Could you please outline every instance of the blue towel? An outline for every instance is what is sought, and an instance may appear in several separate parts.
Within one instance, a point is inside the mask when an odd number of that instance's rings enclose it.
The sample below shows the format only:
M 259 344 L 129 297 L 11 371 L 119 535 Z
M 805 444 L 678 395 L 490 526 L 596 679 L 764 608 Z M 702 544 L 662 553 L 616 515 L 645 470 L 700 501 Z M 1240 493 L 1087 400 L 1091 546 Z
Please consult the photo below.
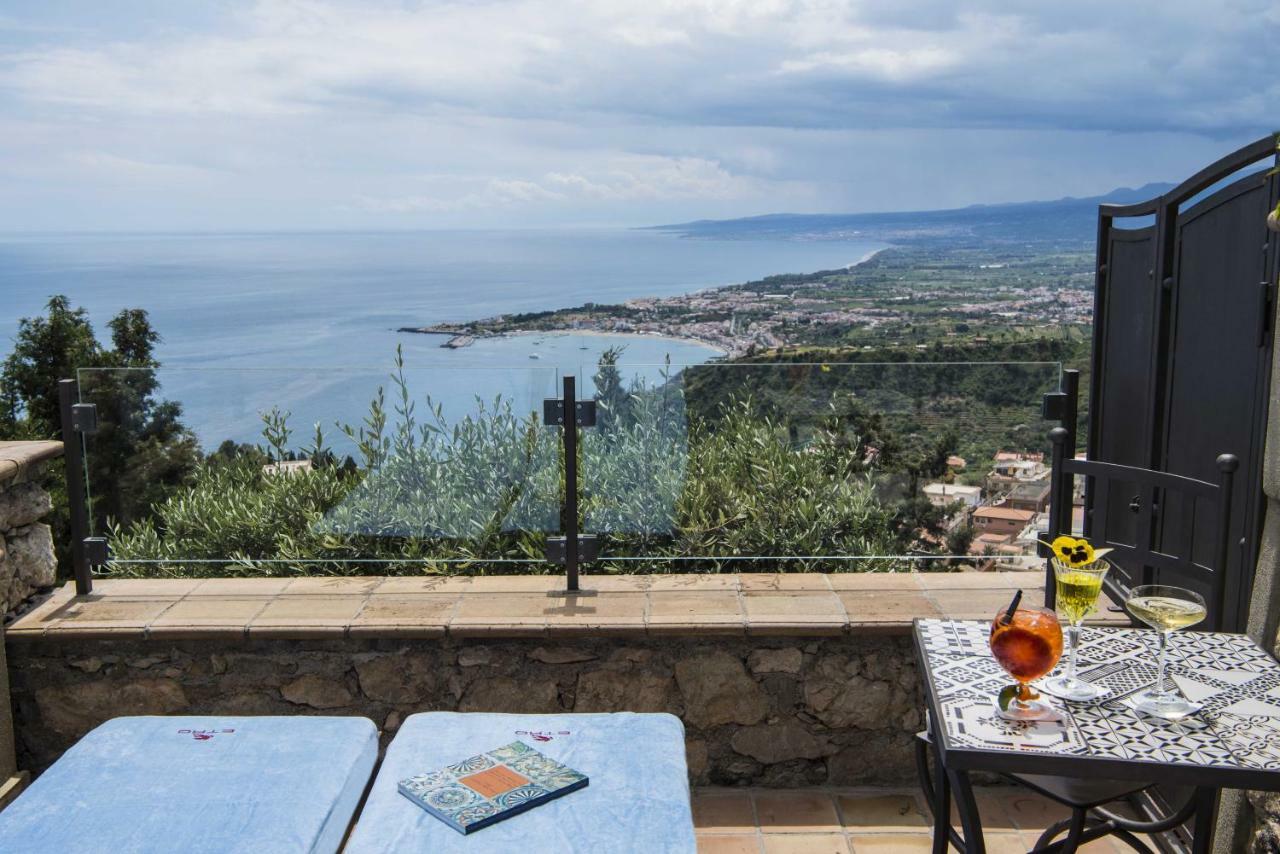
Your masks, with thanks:
M 689 798 L 683 726 L 673 715 L 624 713 L 606 714 L 529 715 L 432 712 L 408 717 L 391 743 L 345 852 L 349 854 L 448 854 L 455 852 L 494 854 L 529 854 L 581 852 L 585 854 L 693 854 L 696 849 Z M 541 752 L 589 776 L 591 785 L 465 837 L 396 791 L 399 781 L 461 760 L 516 739 L 526 741 Z
M 0 852 L 31 854 L 151 854 L 250 854 L 336 854 L 377 760 L 377 730 L 369 719 L 354 717 L 119 717 L 96 728 L 70 749 L 0 815 Z

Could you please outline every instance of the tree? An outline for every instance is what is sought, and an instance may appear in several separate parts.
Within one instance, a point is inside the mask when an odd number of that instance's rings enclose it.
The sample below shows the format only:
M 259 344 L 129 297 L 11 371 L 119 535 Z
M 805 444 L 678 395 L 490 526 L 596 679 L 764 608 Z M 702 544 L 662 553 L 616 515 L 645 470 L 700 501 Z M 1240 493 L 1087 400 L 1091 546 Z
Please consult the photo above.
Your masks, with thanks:
M 21 319 L 13 352 L 4 360 L 0 383 L 4 391 L 0 438 L 53 438 L 61 434 L 57 384 L 60 379 L 78 378 L 81 399 L 98 405 L 98 431 L 87 440 L 86 469 L 92 499 L 91 512 L 96 531 L 104 531 L 110 521 L 125 524 L 151 516 L 153 507 L 189 480 L 201 455 L 195 435 L 181 423 L 181 405 L 159 398 L 154 347 L 161 340 L 143 309 L 123 309 L 108 323 L 111 333 L 110 349 L 98 342 L 84 308 L 71 309 L 68 298 L 58 295 L 48 300 L 47 316 Z M 56 509 L 54 521 L 57 542 L 62 549 L 70 542 L 64 498 Z
M 76 368 L 98 365 L 101 352 L 84 308 L 71 309 L 66 296 L 53 296 L 47 304 L 48 317 L 22 318 L 13 351 L 7 358 L 0 373 L 0 392 L 2 396 L 0 419 L 0 438 L 50 439 L 59 436 L 60 426 L 57 384 L 60 379 L 74 378 Z

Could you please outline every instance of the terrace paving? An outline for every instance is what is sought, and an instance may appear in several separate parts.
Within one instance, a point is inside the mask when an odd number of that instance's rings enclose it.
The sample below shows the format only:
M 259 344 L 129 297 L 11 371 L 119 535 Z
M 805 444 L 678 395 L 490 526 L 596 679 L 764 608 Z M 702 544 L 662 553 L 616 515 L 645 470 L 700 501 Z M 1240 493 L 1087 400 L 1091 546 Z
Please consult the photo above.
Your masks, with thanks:
M 90 596 L 76 598 L 69 583 L 5 629 L 11 642 L 65 635 L 76 637 L 182 639 L 236 636 L 270 638 L 400 637 L 743 636 L 834 636 L 871 633 L 904 634 L 915 617 L 988 618 L 1009 602 L 1013 589 L 1025 590 L 1024 603 L 1042 603 L 1040 572 L 979 573 L 662 575 L 584 576 L 580 593 L 566 593 L 560 576 L 262 578 L 178 579 L 98 579 Z M 1122 614 L 1103 608 L 1096 622 L 1126 624 Z
M 699 854 L 860 854 L 927 852 L 931 851 L 931 820 L 918 792 L 910 789 L 844 789 L 815 787 L 800 789 L 695 788 L 692 803 Z M 1029 791 L 1012 786 L 986 786 L 976 790 L 984 825 L 984 841 L 990 854 L 1006 854 L 1029 851 L 1044 828 L 1069 814 L 1064 808 Z M 1133 850 L 1105 837 L 1080 847 L 1089 854 L 1108 854 Z M 1154 846 L 1150 837 L 1141 838 Z

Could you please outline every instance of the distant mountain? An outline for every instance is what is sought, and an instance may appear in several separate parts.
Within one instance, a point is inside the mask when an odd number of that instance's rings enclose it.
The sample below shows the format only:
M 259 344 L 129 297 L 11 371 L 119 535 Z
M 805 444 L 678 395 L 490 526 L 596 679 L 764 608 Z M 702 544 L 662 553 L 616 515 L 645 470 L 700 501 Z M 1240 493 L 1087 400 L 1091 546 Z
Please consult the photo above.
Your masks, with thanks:
M 972 206 L 955 209 L 926 211 L 846 214 L 775 214 L 728 220 L 706 220 L 650 227 L 691 237 L 726 239 L 799 239 L 814 240 L 852 238 L 877 239 L 895 243 L 938 242 L 1068 242 L 1091 241 L 1096 237 L 1097 207 L 1104 203 L 1126 204 L 1149 199 L 1167 192 L 1174 184 L 1152 183 L 1136 189 L 1119 188 L 1101 196 Z

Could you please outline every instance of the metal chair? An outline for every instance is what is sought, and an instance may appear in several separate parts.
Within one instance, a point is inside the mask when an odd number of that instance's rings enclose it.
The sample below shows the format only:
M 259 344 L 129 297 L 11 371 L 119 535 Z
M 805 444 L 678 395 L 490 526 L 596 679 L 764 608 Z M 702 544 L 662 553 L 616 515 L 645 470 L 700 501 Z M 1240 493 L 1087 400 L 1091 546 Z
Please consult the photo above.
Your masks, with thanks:
M 1086 479 L 1085 532 L 1094 546 L 1111 548 L 1112 570 L 1106 579 L 1106 592 L 1115 602 L 1123 602 L 1132 586 L 1150 583 L 1172 583 L 1199 588 L 1205 595 L 1209 613 L 1203 628 L 1220 631 L 1226 587 L 1234 475 L 1239 465 L 1237 457 L 1226 453 L 1217 457 L 1218 483 L 1124 465 L 1075 459 L 1067 449 L 1070 433 L 1060 426 L 1048 434 L 1053 446 L 1048 539 L 1071 533 L 1076 476 Z M 1162 833 L 1181 826 L 1202 807 L 1192 798 L 1168 815 L 1141 820 L 1121 816 L 1105 806 L 1124 800 L 1132 801 L 1155 786 L 1157 782 L 1081 779 L 1041 775 L 1002 775 L 1070 809 L 1072 815 L 1048 828 L 1036 842 L 1035 852 L 1073 852 L 1084 843 L 1111 834 L 1139 852 L 1153 853 L 1135 834 Z M 949 844 L 964 852 L 972 849 L 950 824 L 950 793 L 946 775 L 929 770 L 931 740 L 927 730 L 917 736 L 916 758 L 921 787 L 935 816 L 934 852 L 944 852 Z M 1045 605 L 1054 608 L 1056 587 L 1052 565 L 1046 560 Z M 1215 510 L 1211 525 L 1198 512 L 1207 505 Z M 1065 831 L 1066 839 L 1053 841 Z

